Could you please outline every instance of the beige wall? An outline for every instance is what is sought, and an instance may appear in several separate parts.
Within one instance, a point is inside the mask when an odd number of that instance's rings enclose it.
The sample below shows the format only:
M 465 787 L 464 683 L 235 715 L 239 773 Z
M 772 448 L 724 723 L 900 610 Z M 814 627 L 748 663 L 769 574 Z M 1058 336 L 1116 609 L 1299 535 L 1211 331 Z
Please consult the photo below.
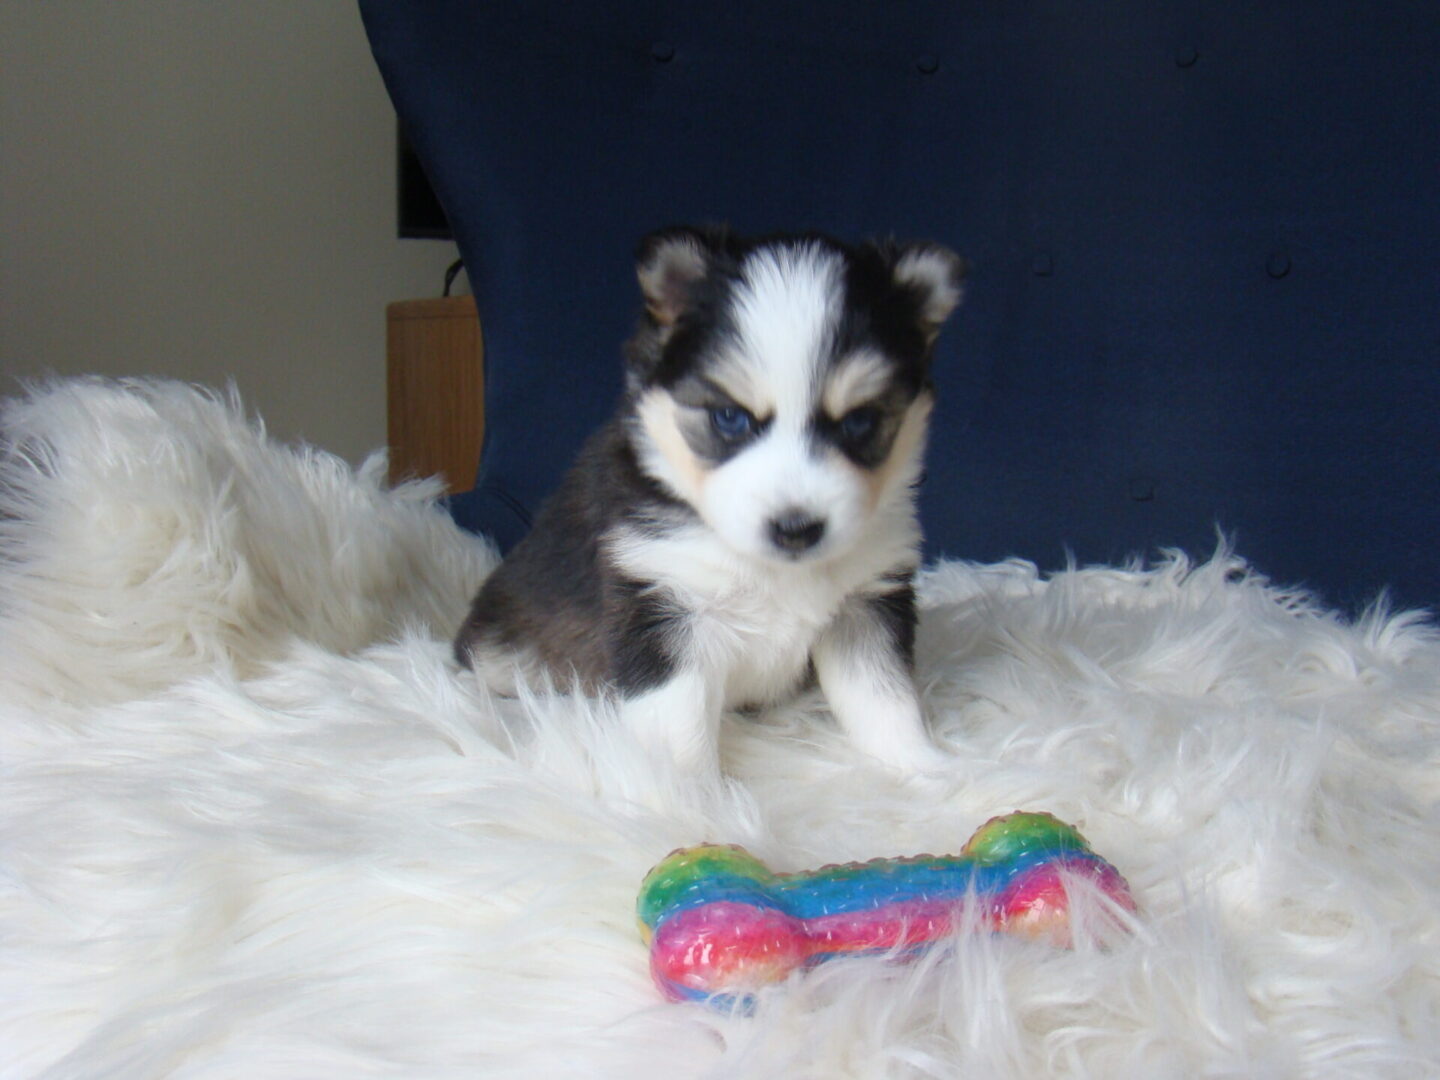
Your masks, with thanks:
M 14 392 L 17 378 L 50 373 L 161 374 L 218 385 L 231 378 L 277 436 L 309 440 L 354 460 L 384 443 L 384 306 L 390 300 L 439 294 L 452 243 L 395 239 L 393 115 L 352 0 L 0 0 L 0 394 Z

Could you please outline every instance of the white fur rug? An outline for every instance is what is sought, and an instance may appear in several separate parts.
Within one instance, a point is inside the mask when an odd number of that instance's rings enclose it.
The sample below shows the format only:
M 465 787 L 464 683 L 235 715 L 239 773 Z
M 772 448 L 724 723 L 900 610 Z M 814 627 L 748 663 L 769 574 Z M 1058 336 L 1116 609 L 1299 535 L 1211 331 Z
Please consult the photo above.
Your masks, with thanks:
M 942 564 L 925 579 L 920 672 L 933 723 L 955 760 L 946 779 L 908 785 L 855 759 L 814 700 L 726 728 L 728 787 L 702 790 L 653 769 L 600 708 L 564 699 L 492 700 L 456 674 L 447 642 L 493 556 L 430 504 L 433 488 L 382 489 L 378 461 L 355 474 L 328 456 L 271 445 L 233 401 L 173 384 L 73 382 L 46 387 L 5 407 L 0 541 L 0 1076 L 52 1078 L 505 1077 L 1436 1077 L 1440 1063 L 1440 639 L 1421 617 L 1376 612 L 1352 623 L 1264 582 L 1227 551 L 1200 565 L 1177 555 L 1152 568 L 1084 569 L 1042 580 L 1027 564 Z M 706 840 L 744 843 L 779 869 L 925 851 L 955 851 L 982 820 L 1014 808 L 1045 809 L 1074 822 L 1130 879 L 1142 907 L 1133 935 L 1072 951 L 970 935 L 908 967 L 871 959 L 828 965 L 770 992 L 749 1019 L 659 1001 L 634 927 L 634 893 L 647 868 L 674 847 Z

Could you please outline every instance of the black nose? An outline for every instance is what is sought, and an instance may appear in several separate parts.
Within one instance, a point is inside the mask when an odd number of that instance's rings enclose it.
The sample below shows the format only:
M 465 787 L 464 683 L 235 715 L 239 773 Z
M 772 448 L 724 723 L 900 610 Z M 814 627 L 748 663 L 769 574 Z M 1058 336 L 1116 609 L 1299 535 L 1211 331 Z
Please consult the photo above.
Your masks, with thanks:
M 799 512 L 783 515 L 772 519 L 769 524 L 771 541 L 781 550 L 792 553 L 799 553 L 812 548 L 820 542 L 825 530 L 825 521 Z

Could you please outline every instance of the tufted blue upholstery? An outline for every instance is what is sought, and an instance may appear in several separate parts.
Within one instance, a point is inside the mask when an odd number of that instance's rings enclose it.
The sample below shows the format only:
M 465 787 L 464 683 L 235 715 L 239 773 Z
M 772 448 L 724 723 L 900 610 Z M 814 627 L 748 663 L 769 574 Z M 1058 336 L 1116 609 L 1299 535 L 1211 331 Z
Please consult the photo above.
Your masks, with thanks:
M 743 230 L 818 228 L 848 237 L 885 233 L 946 241 L 973 262 L 968 300 L 940 341 L 938 409 L 922 509 L 932 556 L 1103 562 L 1174 545 L 1207 555 L 1221 526 L 1264 572 L 1354 607 L 1388 584 L 1401 602 L 1440 605 L 1440 74 L 1440 6 L 1432 0 L 1262 0 L 1246 5 L 1147 0 L 1088 3 L 928 0 L 724 0 L 530 0 L 506 5 L 453 0 L 361 0 L 370 41 L 391 94 L 451 220 L 480 305 L 487 343 L 487 433 L 481 487 L 453 505 L 458 520 L 512 543 L 587 431 L 608 413 L 619 387 L 619 346 L 638 310 L 630 258 L 638 236 L 662 224 L 725 220 Z

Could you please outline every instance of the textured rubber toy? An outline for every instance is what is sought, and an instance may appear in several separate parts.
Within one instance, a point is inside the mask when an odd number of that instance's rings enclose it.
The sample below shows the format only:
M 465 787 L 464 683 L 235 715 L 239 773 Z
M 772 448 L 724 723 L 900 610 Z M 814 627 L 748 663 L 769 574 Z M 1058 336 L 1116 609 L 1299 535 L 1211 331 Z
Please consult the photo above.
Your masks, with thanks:
M 910 956 L 947 937 L 970 905 L 979 905 L 978 918 L 991 929 L 1068 947 L 1071 941 L 1067 881 L 1086 880 L 1123 909 L 1135 910 L 1127 882 L 1114 867 L 1094 853 L 1078 831 L 1047 813 L 1016 813 L 991 819 L 972 836 L 959 855 L 898 858 L 828 866 L 806 873 L 777 874 L 739 846 L 707 844 L 676 850 L 654 867 L 642 882 L 637 908 L 641 934 L 650 947 L 652 973 L 658 987 L 671 1000 L 709 1000 L 722 1007 L 748 1004 L 753 991 L 784 978 L 791 972 L 838 956 L 892 952 Z

